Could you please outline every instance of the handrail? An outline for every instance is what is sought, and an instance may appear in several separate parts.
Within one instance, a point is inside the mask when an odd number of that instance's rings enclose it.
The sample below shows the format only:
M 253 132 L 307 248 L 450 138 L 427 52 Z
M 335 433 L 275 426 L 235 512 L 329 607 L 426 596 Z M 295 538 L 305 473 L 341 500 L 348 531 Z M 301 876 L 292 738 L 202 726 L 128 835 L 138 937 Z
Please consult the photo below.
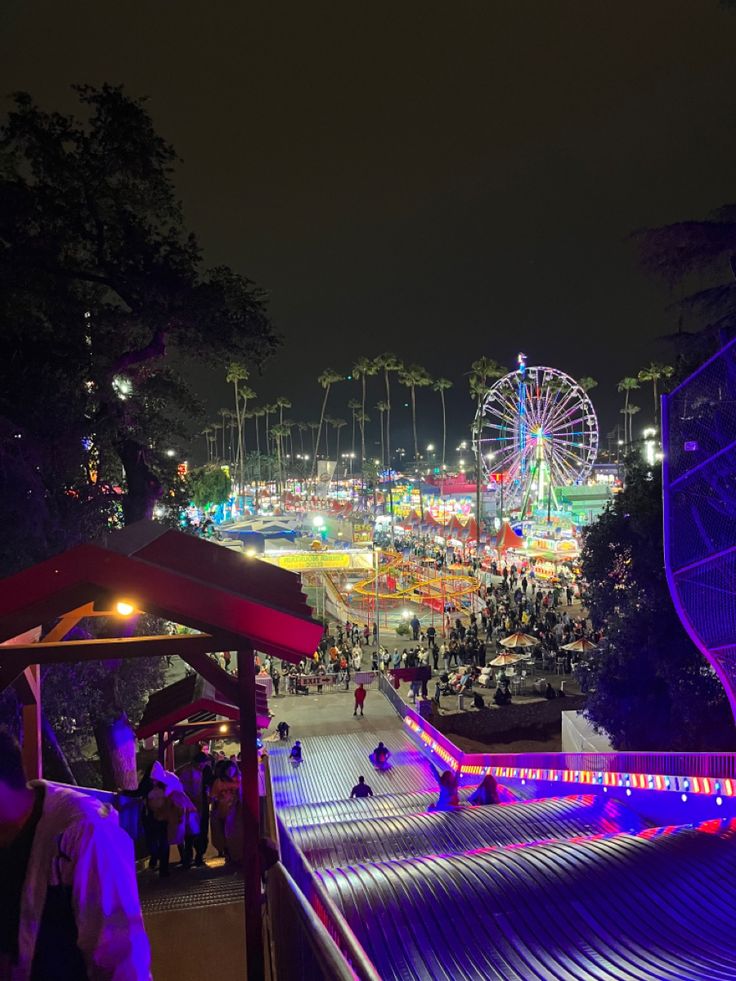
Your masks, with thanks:
M 279 827 L 282 852 L 282 862 L 296 884 L 306 897 L 330 936 L 340 950 L 351 967 L 355 977 L 362 981 L 381 981 L 380 977 L 367 954 L 339 909 L 330 896 L 321 880 L 287 830 L 279 817 L 277 819 Z
M 356 979 L 360 981 L 381 981 L 368 956 L 337 906 L 278 816 L 276 810 L 268 755 L 264 754 L 262 761 L 265 790 L 263 809 L 263 829 L 266 835 L 277 843 L 280 861 L 267 872 L 266 883 L 270 935 L 278 938 L 280 929 L 278 907 L 282 900 L 291 905 L 296 902 L 300 916 L 308 929 L 308 940 L 313 953 L 322 970 L 320 976 L 338 979 Z M 284 953 L 284 942 L 275 942 L 276 971 L 279 975 L 278 960 L 280 955 L 289 959 L 291 955 Z M 289 972 L 283 971 L 282 976 L 286 977 Z
M 274 940 L 275 960 L 274 978 L 301 977 L 305 978 L 318 977 L 339 981 L 353 981 L 357 977 L 318 915 L 283 864 L 279 862 L 269 870 L 266 889 L 269 908 L 272 915 L 271 934 Z M 298 916 L 303 929 L 295 931 L 294 912 Z M 314 963 L 310 963 L 306 955 L 305 944 L 313 956 Z
M 445 763 L 457 769 L 461 764 L 464 756 L 463 752 L 446 736 L 404 702 L 401 696 L 393 687 L 384 674 L 379 677 L 379 688 L 387 697 L 408 728 L 424 742 L 428 749 L 435 752 Z
M 261 758 L 261 763 L 263 770 L 265 789 L 265 795 L 263 811 L 263 822 L 265 835 L 277 844 L 279 856 L 281 853 L 278 820 L 277 822 L 275 803 L 270 768 L 270 760 L 267 753 L 264 753 Z

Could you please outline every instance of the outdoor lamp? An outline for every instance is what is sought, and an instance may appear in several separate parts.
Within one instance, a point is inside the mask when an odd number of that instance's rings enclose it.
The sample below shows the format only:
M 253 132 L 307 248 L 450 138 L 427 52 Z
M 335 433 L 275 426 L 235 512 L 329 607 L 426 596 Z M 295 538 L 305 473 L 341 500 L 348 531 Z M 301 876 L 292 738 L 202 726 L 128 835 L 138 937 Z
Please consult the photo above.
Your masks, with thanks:
M 223 734 L 228 732 L 228 725 L 226 724 L 220 724 L 219 729 L 220 733 L 224 733 Z
M 121 600 L 116 603 L 115 610 L 121 616 L 126 617 L 131 615 L 134 613 L 135 609 L 134 605 L 127 601 Z

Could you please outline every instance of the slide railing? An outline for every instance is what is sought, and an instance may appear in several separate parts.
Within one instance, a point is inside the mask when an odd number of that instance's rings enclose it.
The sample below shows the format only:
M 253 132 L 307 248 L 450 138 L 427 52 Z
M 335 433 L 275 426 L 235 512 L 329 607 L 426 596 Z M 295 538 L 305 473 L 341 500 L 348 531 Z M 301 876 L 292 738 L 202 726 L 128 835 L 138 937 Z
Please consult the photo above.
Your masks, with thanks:
M 476 775 L 490 768 L 496 775 L 572 782 L 614 784 L 618 782 L 643 789 L 681 790 L 689 789 L 697 793 L 720 793 L 736 797 L 736 753 L 611 752 L 597 753 L 464 753 L 452 740 L 415 712 L 392 686 L 387 677 L 382 675 L 378 685 L 407 727 L 428 750 L 438 755 L 449 765 L 465 773 Z M 603 774 L 618 775 L 620 780 L 603 779 Z
M 266 930 L 272 966 L 272 976 L 281 981 L 324 979 L 371 981 L 380 981 L 379 975 L 342 914 L 329 896 L 321 881 L 276 814 L 269 764 L 266 757 L 264 761 L 265 795 L 263 799 L 262 819 L 264 834 L 278 845 L 279 861 L 266 873 Z

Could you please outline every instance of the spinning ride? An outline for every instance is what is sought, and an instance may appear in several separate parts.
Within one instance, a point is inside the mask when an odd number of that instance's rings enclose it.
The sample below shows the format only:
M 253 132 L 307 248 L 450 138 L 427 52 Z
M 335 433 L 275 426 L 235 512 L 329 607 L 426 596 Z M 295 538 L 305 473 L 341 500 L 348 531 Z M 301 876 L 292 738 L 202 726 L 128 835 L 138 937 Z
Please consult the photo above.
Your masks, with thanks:
M 598 450 L 598 424 L 594 408 L 584 389 L 570 376 L 559 370 L 543 366 L 527 366 L 525 354 L 519 354 L 518 369 L 502 377 L 491 386 L 482 401 L 474 425 L 474 448 L 477 455 L 479 438 L 482 465 L 486 480 L 502 484 L 510 509 L 519 508 L 523 517 L 534 505 L 558 508 L 554 488 L 581 482 L 591 472 Z

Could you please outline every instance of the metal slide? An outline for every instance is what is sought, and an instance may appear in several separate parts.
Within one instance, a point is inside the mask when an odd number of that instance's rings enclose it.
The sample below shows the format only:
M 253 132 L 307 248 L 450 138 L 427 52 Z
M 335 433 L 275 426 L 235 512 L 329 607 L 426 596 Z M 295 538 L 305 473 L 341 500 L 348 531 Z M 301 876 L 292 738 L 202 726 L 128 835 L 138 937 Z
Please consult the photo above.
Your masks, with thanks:
M 705 827 L 647 828 L 623 803 L 591 794 L 562 795 L 541 800 L 519 800 L 501 786 L 502 804 L 449 812 L 427 812 L 436 795 L 436 778 L 417 746 L 399 725 L 390 730 L 393 769 L 367 775 L 376 796 L 366 800 L 347 800 L 346 778 L 354 772 L 365 772 L 366 757 L 377 735 L 358 727 L 355 731 L 302 737 L 305 763 L 295 769 L 288 761 L 288 744 L 275 744 L 270 751 L 278 813 L 385 981 L 484 979 L 527 981 L 716 981 L 736 978 L 736 931 L 732 928 L 736 896 L 736 849 L 728 822 L 711 822 Z M 379 721 L 379 734 L 388 737 L 387 721 Z

